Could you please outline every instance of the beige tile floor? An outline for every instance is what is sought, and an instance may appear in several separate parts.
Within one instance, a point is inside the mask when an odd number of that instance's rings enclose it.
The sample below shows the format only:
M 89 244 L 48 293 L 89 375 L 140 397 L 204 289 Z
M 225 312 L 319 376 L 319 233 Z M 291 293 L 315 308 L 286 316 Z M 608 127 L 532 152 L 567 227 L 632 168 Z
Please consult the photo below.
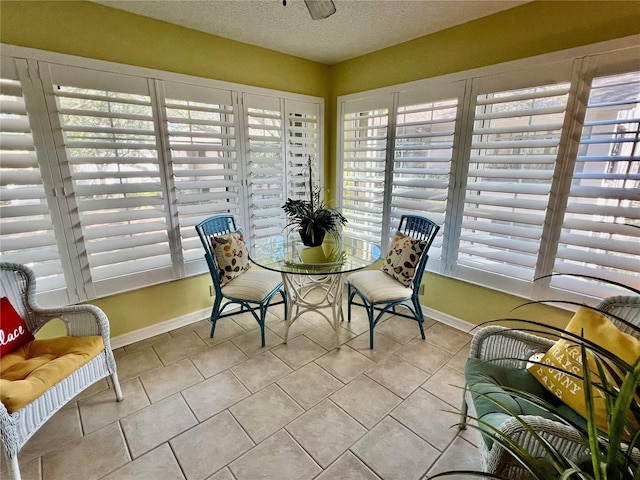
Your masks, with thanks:
M 307 314 L 292 327 L 288 344 L 283 344 L 284 323 L 279 305 L 268 313 L 266 347 L 261 349 L 258 325 L 247 313 L 219 320 L 214 339 L 209 338 L 209 324 L 206 320 L 115 350 L 125 400 L 118 404 L 107 380 L 100 381 L 55 415 L 24 447 L 19 456 L 24 480 L 163 479 L 211 480 L 378 479 L 417 480 L 441 470 L 479 468 L 476 433 L 471 429 L 460 433 L 455 426 L 462 393 L 463 367 L 471 336 L 430 319 L 425 322 L 426 341 L 421 340 L 416 322 L 391 316 L 375 328 L 375 349 L 369 350 L 368 324 L 361 309 L 355 309 L 352 323 L 344 322 L 340 330 L 341 349 L 334 348 L 333 331 L 319 314 Z M 4 463 L 0 478 L 7 476 Z

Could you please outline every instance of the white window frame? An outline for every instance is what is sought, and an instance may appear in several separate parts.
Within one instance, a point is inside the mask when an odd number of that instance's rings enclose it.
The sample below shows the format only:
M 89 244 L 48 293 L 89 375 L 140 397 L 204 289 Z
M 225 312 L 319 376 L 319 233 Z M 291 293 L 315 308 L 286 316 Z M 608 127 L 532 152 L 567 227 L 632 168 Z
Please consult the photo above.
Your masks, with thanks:
M 221 213 L 220 208 L 195 208 L 186 219 L 179 217 L 174 185 L 172 151 L 165 107 L 165 86 L 180 84 L 197 92 L 211 90 L 213 99 L 222 91 L 231 99 L 234 117 L 234 145 L 240 203 L 237 207 L 225 210 L 235 214 L 238 225 L 250 234 L 245 237 L 251 243 L 250 212 L 247 201 L 251 180 L 245 154 L 246 133 L 244 129 L 246 114 L 241 98 L 246 95 L 270 97 L 282 106 L 283 121 L 281 128 L 283 162 L 289 160 L 284 141 L 290 137 L 290 126 L 285 114 L 314 112 L 316 131 L 311 134 L 303 131 L 302 136 L 312 135 L 313 145 L 304 147 L 302 152 L 313 155 L 319 175 L 314 180 L 323 189 L 324 153 L 324 98 L 144 68 L 9 45 L 1 45 L 3 61 L 7 58 L 20 63 L 20 79 L 27 94 L 27 107 L 48 204 L 64 272 L 64 288 L 50 291 L 39 291 L 38 298 L 43 304 L 75 303 L 208 272 L 204 258 L 195 260 L 184 258 L 180 230 L 192 225 L 212 214 Z M 153 107 L 156 143 L 159 161 L 171 258 L 167 265 L 159 269 L 144 271 L 94 282 L 90 270 L 70 174 L 66 164 L 66 150 L 61 136 L 53 89 L 54 85 L 47 73 L 50 67 L 62 72 L 83 69 L 91 73 L 103 72 L 104 76 L 127 80 L 148 85 Z M 281 188 L 285 199 L 295 182 L 287 176 Z M 2 261 L 11 261 L 11 253 L 2 256 Z M 302 151 L 298 148 L 291 156 L 299 157 Z
M 552 271 L 555 251 L 554 247 L 562 220 L 563 199 L 573 174 L 573 163 L 570 159 L 578 149 L 569 138 L 580 137 L 580 132 L 575 133 L 577 98 L 585 92 L 576 91 L 579 85 L 587 84 L 593 76 L 639 69 L 637 60 L 640 56 L 640 34 L 625 38 L 457 73 L 338 97 L 336 110 L 338 114 L 336 137 L 338 207 L 343 205 L 341 184 L 344 177 L 342 120 L 346 112 L 359 103 L 366 104 L 368 109 L 389 108 L 388 138 L 393 138 L 395 126 L 394 98 L 409 92 L 428 92 L 432 99 L 446 100 L 438 94 L 457 82 L 462 82 L 466 85 L 458 98 L 460 109 L 456 126 L 454 153 L 445 224 L 440 233 L 444 240 L 440 262 L 429 260 L 427 270 L 501 291 L 533 299 L 568 300 L 579 302 L 593 301 L 611 294 L 605 287 L 596 295 L 552 288 L 549 279 L 515 282 L 510 278 L 490 274 L 484 271 L 462 268 L 456 261 L 459 242 L 468 166 L 472 137 L 476 94 L 479 85 L 490 85 L 480 91 L 514 90 L 519 87 L 551 84 L 561 80 L 572 83 L 559 147 L 545 226 L 533 278 L 539 278 Z M 392 227 L 388 205 L 391 186 L 386 185 L 382 235 L 379 240 L 384 252 L 388 247 Z M 388 140 L 387 165 L 394 154 L 392 141 Z

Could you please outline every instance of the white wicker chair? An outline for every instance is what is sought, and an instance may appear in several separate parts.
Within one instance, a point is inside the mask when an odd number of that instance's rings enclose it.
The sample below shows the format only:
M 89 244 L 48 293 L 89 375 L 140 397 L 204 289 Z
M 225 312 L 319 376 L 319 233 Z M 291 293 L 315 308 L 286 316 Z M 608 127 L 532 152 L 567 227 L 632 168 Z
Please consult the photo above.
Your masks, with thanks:
M 529 358 L 534 353 L 548 350 L 556 341 L 500 326 L 489 326 L 480 329 L 473 338 L 469 357 L 493 362 L 498 365 L 516 369 L 524 369 Z M 539 416 L 523 415 L 519 417 L 545 438 L 566 458 L 576 461 L 589 453 L 579 432 L 570 426 Z M 503 447 L 494 441 L 490 450 L 482 439 L 479 443 L 483 471 L 514 480 L 528 480 L 533 478 Z M 596 308 L 603 312 L 612 314 L 640 327 L 640 296 L 615 296 L 602 301 Z M 547 455 L 541 446 L 515 417 L 505 421 L 500 427 L 500 431 L 506 434 L 534 456 L 540 458 Z M 466 428 L 468 404 L 473 405 L 473 399 L 468 389 L 463 400 L 460 429 Z M 630 328 L 613 317 L 609 317 L 620 330 L 638 337 L 638 332 Z M 634 450 L 633 459 L 640 460 L 640 452 Z
M 97 356 L 52 387 L 39 397 L 19 410 L 10 414 L 4 404 L 0 403 L 0 430 L 3 449 L 7 458 L 11 475 L 14 480 L 21 478 L 18 460 L 18 452 L 38 429 L 62 407 L 90 385 L 107 376 L 111 376 L 117 400 L 121 401 L 123 397 L 116 370 L 116 363 L 110 346 L 109 323 L 103 311 L 92 305 L 69 306 L 57 308 L 43 308 L 37 305 L 35 297 L 36 281 L 34 273 L 28 268 L 22 265 L 2 262 L 0 266 L 0 296 L 6 296 L 25 322 L 29 330 L 34 334 L 52 319 L 62 319 L 67 328 L 68 335 L 78 337 L 96 335 L 103 336 L 104 350 Z

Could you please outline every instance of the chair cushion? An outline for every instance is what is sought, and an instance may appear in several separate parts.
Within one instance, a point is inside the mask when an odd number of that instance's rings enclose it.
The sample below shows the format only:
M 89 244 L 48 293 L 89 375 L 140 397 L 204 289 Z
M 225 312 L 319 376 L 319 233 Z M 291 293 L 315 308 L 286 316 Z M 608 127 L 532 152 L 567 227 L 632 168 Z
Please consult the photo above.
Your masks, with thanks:
M 212 235 L 210 238 L 211 248 L 219 268 L 221 286 L 226 284 L 246 271 L 250 268 L 248 251 L 241 232 L 234 232 L 234 233 L 219 235 Z
M 584 389 L 584 383 L 581 378 L 576 378 L 563 372 L 571 372 L 579 377 L 583 377 L 584 372 L 581 360 L 581 348 L 575 340 L 569 338 L 558 340 L 542 358 L 540 362 L 550 366 L 534 365 L 529 368 L 532 374 L 544 387 L 583 417 L 587 418 Z M 632 366 L 640 356 L 640 340 L 620 331 L 610 320 L 596 311 L 585 307 L 580 307 L 565 329 L 569 332 L 578 335 L 610 351 Z M 598 388 L 593 388 L 596 423 L 601 431 L 608 432 L 606 401 L 606 394 Z M 593 383 L 601 383 L 596 360 L 591 352 L 586 353 Z M 609 383 L 618 384 L 614 380 L 607 375 Z
M 503 366 L 476 358 L 468 358 L 465 367 L 465 377 L 468 389 L 471 393 L 477 417 L 495 428 L 499 428 L 508 419 L 512 417 L 509 410 L 518 415 L 529 415 L 540 416 L 554 420 L 554 415 L 539 407 L 527 401 L 511 389 L 527 392 L 536 396 L 555 406 L 563 416 L 579 423 L 584 424 L 580 416 L 564 405 L 554 396 L 549 393 L 526 369 L 520 369 Z M 491 449 L 493 441 L 489 427 L 479 424 L 480 429 L 490 433 L 483 436 L 486 446 Z M 493 400 L 500 403 L 498 406 Z
M 388 253 L 381 268 L 382 271 L 396 279 L 406 287 L 410 286 L 415 275 L 415 269 L 426 246 L 427 241 L 414 239 L 402 233 L 398 232 L 393 239 Z
M 348 276 L 348 282 L 365 296 L 369 301 L 374 303 L 412 298 L 413 290 L 405 286 L 394 278 L 379 270 L 364 270 L 352 274 Z
M 34 337 L 21 317 L 10 302 L 7 297 L 0 298 L 0 316 L 1 320 L 0 329 L 0 357 L 13 351 L 25 344 L 34 340 Z
M 222 289 L 223 294 L 230 297 L 258 302 L 262 301 L 272 292 L 278 288 L 282 282 L 282 277 L 280 273 L 264 270 L 251 270 L 246 272 L 241 276 L 227 283 Z
M 0 361 L 0 396 L 2 402 L 11 414 L 36 399 L 46 391 L 97 356 L 104 350 L 102 336 L 74 337 L 65 336 L 51 339 L 35 340 L 2 357 Z

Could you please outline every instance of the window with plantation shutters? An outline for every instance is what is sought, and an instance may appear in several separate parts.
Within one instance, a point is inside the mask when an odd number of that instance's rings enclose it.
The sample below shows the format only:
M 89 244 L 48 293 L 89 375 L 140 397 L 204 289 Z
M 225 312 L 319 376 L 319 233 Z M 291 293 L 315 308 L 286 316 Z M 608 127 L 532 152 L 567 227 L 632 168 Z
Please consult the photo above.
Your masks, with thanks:
M 441 255 L 443 234 L 445 228 L 447 204 L 452 164 L 454 137 L 458 112 L 458 97 L 444 98 L 441 94 L 436 101 L 431 94 L 402 92 L 399 97 L 399 103 L 396 114 L 396 126 L 392 170 L 390 223 L 392 228 L 397 226 L 402 215 L 411 214 L 424 216 L 436 222 L 441 228 L 429 251 L 429 267 L 438 271 Z M 460 85 L 455 83 L 452 94 L 456 95 Z
M 287 187 L 287 198 L 302 199 L 309 199 L 308 172 L 308 162 L 311 158 L 312 174 L 312 183 L 314 188 L 322 186 L 322 174 L 318 160 L 320 156 L 320 138 L 319 109 L 317 104 L 308 102 L 285 100 L 285 110 L 287 122 L 286 135 L 286 165 Z
M 310 156 L 312 161 L 314 187 L 322 188 L 322 164 L 319 159 L 321 152 L 319 109 L 317 102 L 309 102 L 258 95 L 244 94 L 243 99 L 246 129 L 246 167 L 249 190 L 248 201 L 249 219 L 252 242 L 256 243 L 281 234 L 287 222 L 282 208 L 287 198 L 307 198 L 309 177 L 307 167 Z
M 341 210 L 348 222 L 345 226 L 345 231 L 355 236 L 375 242 L 380 242 L 383 230 L 383 222 L 386 168 L 389 116 L 391 98 L 378 97 L 343 104 L 343 111 L 341 117 L 341 155 L 340 162 L 342 171 L 341 192 Z
M 497 275 L 517 288 L 517 282 L 524 281 L 522 293 L 526 292 L 534 278 L 562 130 L 569 89 L 568 81 L 501 91 L 474 93 L 475 108 L 464 199 L 457 263 L 460 276 L 474 279 L 478 271 Z
M 413 213 L 431 218 L 442 227 L 430 251 L 429 270 L 498 290 L 534 299 L 562 298 L 582 302 L 622 293 L 623 289 L 606 287 L 603 282 L 579 277 L 590 276 L 637 287 L 640 269 L 640 73 L 636 70 L 640 46 L 625 41 L 622 46 L 613 49 L 548 56 L 341 96 L 338 100 L 339 112 L 338 160 L 342 190 L 339 204 L 349 221 L 346 230 L 384 245 L 402 214 Z
M 66 289 L 61 257 L 54 233 L 54 227 L 44 184 L 36 152 L 33 132 L 20 77 L 25 78 L 26 61 L 3 58 L 0 75 L 0 248 L 2 261 L 25 264 L 34 270 L 38 277 L 37 287 L 39 293 Z M 24 74 L 19 76 L 18 64 Z
M 21 262 L 33 267 L 38 277 L 39 301 L 73 303 L 207 272 L 208 268 L 194 226 L 213 214 L 232 213 L 250 241 L 281 235 L 285 221 L 282 206 L 288 196 L 303 197 L 306 161 L 313 158 L 313 182 L 322 189 L 323 102 L 322 98 L 271 90 L 3 45 L 0 75 L 0 249 L 3 261 Z
M 153 275 L 159 280 L 172 278 L 172 259 L 169 245 L 165 190 L 165 175 L 160 163 L 157 133 L 149 85 L 146 79 L 88 70 L 52 65 L 50 71 L 55 107 L 51 122 L 59 122 L 61 137 L 57 139 L 63 147 L 66 160 L 62 166 L 68 168 L 72 181 L 73 200 L 77 204 L 82 243 L 90 271 L 90 280 L 96 295 L 113 291 L 117 282 L 123 285 L 121 278 L 135 275 Z
M 256 242 L 279 234 L 284 226 L 284 215 L 281 207 L 286 200 L 285 191 L 285 171 L 283 123 L 284 112 L 279 98 L 246 94 L 243 100 L 246 115 L 245 119 L 247 134 L 247 168 L 249 180 L 249 219 L 252 242 Z
M 621 290 L 579 276 L 588 275 L 637 287 L 640 273 L 640 70 L 596 77 L 591 84 L 575 165 L 573 172 L 553 270 L 554 273 L 580 275 L 576 276 L 565 275 L 555 276 L 550 280 L 553 287 L 599 297 L 625 293 Z
M 202 258 L 202 246 L 194 227 L 198 223 L 211 215 L 229 213 L 239 216 L 241 212 L 243 190 L 237 152 L 237 116 L 231 91 L 169 82 L 163 84 L 164 92 L 164 110 L 170 155 L 171 174 L 170 179 L 176 198 L 177 217 L 182 255 L 190 271 L 189 263 Z

